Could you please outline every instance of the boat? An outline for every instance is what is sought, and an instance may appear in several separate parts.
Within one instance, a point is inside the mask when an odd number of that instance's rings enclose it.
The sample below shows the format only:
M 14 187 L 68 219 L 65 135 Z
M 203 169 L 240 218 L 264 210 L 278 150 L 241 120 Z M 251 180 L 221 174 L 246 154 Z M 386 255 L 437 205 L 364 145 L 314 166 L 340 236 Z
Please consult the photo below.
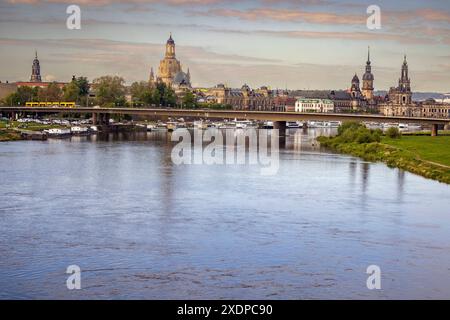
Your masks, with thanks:
M 286 127 L 289 128 L 301 128 L 302 126 L 303 125 L 299 122 L 286 122 Z M 273 127 L 273 122 L 272 125 Z
M 263 129 L 273 129 L 274 127 L 274 125 L 272 121 L 265 121 L 262 126 Z
M 342 123 L 340 122 L 342 121 L 329 121 L 328 123 L 328 127 L 332 128 L 336 128 L 340 127 Z
M 89 132 L 87 127 L 75 126 L 73 128 L 72 126 L 70 130 L 73 135 L 87 135 Z
M 407 126 L 409 131 L 419 131 L 423 129 L 423 128 L 420 124 L 416 124 L 412 123 L 413 124 L 408 124 Z
M 195 129 L 199 129 L 202 130 L 207 129 L 207 124 L 205 122 L 201 121 L 194 121 L 194 127 Z
M 248 120 L 235 120 L 234 122 L 236 126 L 236 129 L 244 129 L 255 128 L 257 127 L 252 121 Z
M 311 128 L 324 128 L 328 127 L 327 123 L 323 121 L 308 121 L 308 127 Z
M 89 130 L 92 132 L 98 132 L 98 127 L 96 126 L 90 126 Z
M 71 129 L 65 128 L 51 128 L 53 129 L 44 130 L 48 135 L 50 137 L 59 137 L 61 138 L 71 136 Z
M 399 124 L 397 123 L 384 123 L 383 125 L 383 129 L 386 130 L 390 128 L 399 128 Z

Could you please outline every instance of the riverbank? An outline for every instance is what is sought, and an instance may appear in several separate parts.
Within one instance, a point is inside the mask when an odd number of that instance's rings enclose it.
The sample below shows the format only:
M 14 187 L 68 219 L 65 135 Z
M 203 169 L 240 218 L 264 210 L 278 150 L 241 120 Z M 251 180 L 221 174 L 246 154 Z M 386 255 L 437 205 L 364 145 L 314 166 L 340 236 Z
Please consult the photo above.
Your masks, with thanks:
M 20 133 L 16 131 L 7 129 L 0 129 L 0 142 L 12 141 L 16 141 L 24 139 L 22 138 Z
M 338 152 L 348 154 L 359 157 L 367 161 L 376 162 L 385 162 L 389 167 L 398 168 L 431 179 L 450 184 L 450 137 L 446 136 L 430 137 L 432 136 L 405 136 L 398 138 L 391 138 L 384 136 L 371 141 L 358 141 L 358 139 L 346 139 L 346 130 L 355 130 L 351 128 L 341 131 L 336 137 L 319 137 L 318 140 L 321 144 L 321 146 L 329 148 Z M 364 129 L 359 128 L 362 133 Z

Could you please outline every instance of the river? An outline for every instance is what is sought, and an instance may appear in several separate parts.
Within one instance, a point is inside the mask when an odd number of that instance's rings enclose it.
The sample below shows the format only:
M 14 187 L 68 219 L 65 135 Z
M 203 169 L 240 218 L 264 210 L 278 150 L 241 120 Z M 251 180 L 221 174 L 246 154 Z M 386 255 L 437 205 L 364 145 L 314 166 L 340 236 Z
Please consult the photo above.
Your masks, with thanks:
M 254 165 L 174 165 L 171 159 L 172 147 L 165 132 L 79 137 L 63 140 L 6 142 L 0 145 L 0 299 L 323 299 L 385 299 L 450 298 L 450 187 L 400 170 L 323 150 L 313 141 L 321 129 L 300 130 L 288 130 L 285 146 L 280 149 L 279 173 L 269 176 L 261 175 L 259 167 Z M 368 290 L 366 268 L 375 264 L 381 269 L 381 290 Z M 81 290 L 67 290 L 68 265 L 78 265 L 81 269 Z

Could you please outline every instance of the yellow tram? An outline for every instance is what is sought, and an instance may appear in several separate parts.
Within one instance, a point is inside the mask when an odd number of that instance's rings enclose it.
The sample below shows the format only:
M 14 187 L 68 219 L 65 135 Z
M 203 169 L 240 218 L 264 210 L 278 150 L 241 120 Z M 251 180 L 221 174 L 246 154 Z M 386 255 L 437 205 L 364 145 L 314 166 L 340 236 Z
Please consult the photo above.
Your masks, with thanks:
M 75 108 L 76 104 L 75 102 L 26 102 L 26 107 L 54 107 L 71 108 Z

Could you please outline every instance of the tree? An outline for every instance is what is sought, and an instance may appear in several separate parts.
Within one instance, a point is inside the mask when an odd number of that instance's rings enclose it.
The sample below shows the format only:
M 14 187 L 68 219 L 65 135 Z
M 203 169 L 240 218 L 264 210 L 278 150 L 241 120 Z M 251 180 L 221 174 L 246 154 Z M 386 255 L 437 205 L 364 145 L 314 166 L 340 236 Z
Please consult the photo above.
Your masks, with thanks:
M 74 81 L 73 81 L 63 87 L 64 95 L 64 100 L 70 102 L 78 102 L 80 97 L 80 91 L 78 86 L 76 82 Z
M 51 83 L 47 86 L 48 87 L 38 91 L 38 98 L 40 101 L 53 102 L 58 102 L 62 100 L 63 94 L 62 90 L 61 89 L 58 85 L 58 84 L 54 82 L 52 83 Z
M 195 95 L 192 92 L 188 91 L 185 95 L 182 100 L 183 107 L 186 108 L 193 109 L 197 108 L 197 103 Z
M 104 106 L 108 105 L 111 106 L 122 106 L 126 103 L 125 94 L 124 78 L 116 76 L 104 76 L 99 78 L 98 78 L 93 81 L 93 87 L 95 91 L 98 104 Z
M 79 96 L 82 97 L 86 97 L 89 93 L 89 83 L 87 78 L 85 77 L 78 77 L 75 81 L 76 84 L 79 89 Z

